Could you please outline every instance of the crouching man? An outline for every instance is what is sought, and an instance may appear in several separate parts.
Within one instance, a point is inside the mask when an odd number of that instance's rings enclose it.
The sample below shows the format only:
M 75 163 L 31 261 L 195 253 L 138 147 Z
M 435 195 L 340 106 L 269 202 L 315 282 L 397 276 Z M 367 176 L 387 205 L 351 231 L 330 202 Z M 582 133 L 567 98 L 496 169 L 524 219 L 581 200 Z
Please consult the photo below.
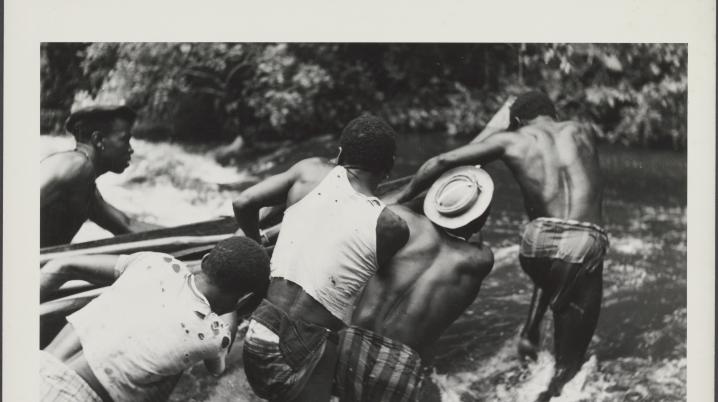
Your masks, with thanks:
M 69 323 L 45 350 L 41 352 L 40 389 L 41 401 L 163 401 L 167 399 L 183 371 L 203 359 L 210 373 L 218 374 L 224 371 L 224 360 L 232 343 L 236 326 L 233 312 L 254 295 L 263 296 L 269 281 L 269 259 L 261 246 L 247 237 L 233 237 L 222 241 L 202 259 L 200 273 L 192 274 L 184 263 L 162 253 L 146 252 L 120 256 L 103 255 L 76 257 L 59 264 L 51 264 L 41 271 L 44 292 L 70 279 L 84 279 L 98 284 L 115 282 L 103 294 L 75 313 L 67 317 Z
M 341 401 L 389 402 L 394 401 L 416 401 L 420 398 L 423 380 L 428 371 L 429 350 L 442 333 L 453 323 L 476 298 L 482 282 L 493 266 L 493 254 L 475 234 L 482 228 L 488 216 L 488 209 L 493 193 L 493 183 L 486 172 L 476 167 L 468 166 L 449 171 L 436 181 L 429 191 L 424 202 L 424 216 L 404 206 L 394 205 L 389 207 L 407 223 L 411 233 L 408 242 L 391 260 L 386 270 L 378 272 L 369 282 L 354 312 L 352 326 L 340 333 L 339 361 L 336 374 L 336 386 Z

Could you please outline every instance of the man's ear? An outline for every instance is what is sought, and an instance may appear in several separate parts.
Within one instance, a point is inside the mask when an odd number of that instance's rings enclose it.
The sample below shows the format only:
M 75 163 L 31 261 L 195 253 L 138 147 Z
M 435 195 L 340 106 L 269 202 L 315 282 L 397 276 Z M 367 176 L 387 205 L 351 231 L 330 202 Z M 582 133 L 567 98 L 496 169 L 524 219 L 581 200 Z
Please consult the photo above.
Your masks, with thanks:
M 89 138 L 90 138 L 90 143 L 96 148 L 102 148 L 102 142 L 103 138 L 101 133 L 99 131 L 95 130 L 96 131 L 93 131 Z
M 513 116 L 510 121 L 509 131 L 510 130 L 515 130 L 521 127 L 521 119 L 517 116 Z

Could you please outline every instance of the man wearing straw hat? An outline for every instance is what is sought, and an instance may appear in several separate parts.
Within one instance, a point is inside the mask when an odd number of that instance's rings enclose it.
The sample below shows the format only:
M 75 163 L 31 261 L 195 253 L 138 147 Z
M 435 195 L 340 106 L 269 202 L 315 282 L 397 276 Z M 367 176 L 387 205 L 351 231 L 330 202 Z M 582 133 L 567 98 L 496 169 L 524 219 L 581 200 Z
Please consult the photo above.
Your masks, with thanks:
M 602 227 L 602 186 L 594 131 L 591 126 L 571 121 L 558 121 L 554 105 L 544 93 L 532 91 L 523 94 L 500 110 L 487 127 L 472 143 L 430 159 L 419 170 L 413 179 L 397 198 L 401 200 L 411 199 L 442 173 L 456 166 L 468 164 L 484 164 L 497 159 L 502 160 L 513 173 L 523 193 L 526 211 L 530 221 L 523 233 L 520 249 L 520 264 L 536 285 L 527 321 L 521 334 L 519 354 L 535 359 L 539 342 L 541 318 L 550 305 L 554 316 L 554 344 L 556 359 L 556 370 L 547 390 L 539 396 L 538 401 L 546 401 L 560 394 L 563 387 L 579 370 L 596 327 L 601 305 L 603 260 L 608 244 L 607 234 Z
M 415 211 L 406 206 L 393 205 L 391 209 L 407 222 L 411 233 L 408 242 L 391 260 L 386 270 L 375 275 L 369 282 L 354 312 L 351 326 L 340 333 L 340 348 L 336 376 L 336 389 L 341 401 L 369 401 L 373 402 L 416 401 L 421 396 L 422 382 L 427 372 L 431 346 L 476 298 L 483 280 L 491 270 L 493 263 L 493 254 L 476 235 L 486 221 L 493 192 L 493 183 L 487 173 L 478 167 L 464 166 L 448 171 L 434 183 L 424 200 L 423 209 L 425 216 L 420 213 L 421 205 L 414 205 Z
M 50 155 L 41 162 L 40 247 L 46 247 L 69 243 L 88 218 L 115 235 L 157 228 L 157 226 L 133 220 L 124 213 L 106 202 L 97 189 L 95 182 L 96 178 L 107 172 L 121 173 L 128 167 L 133 150 L 130 144 L 132 126 L 136 117 L 135 111 L 126 106 L 93 106 L 73 112 L 66 122 L 66 130 L 74 135 L 77 147 L 71 151 L 61 152 Z
M 49 402 L 78 401 L 153 402 L 167 399 L 183 370 L 202 360 L 213 375 L 224 371 L 224 362 L 236 330 L 235 311 L 265 294 L 269 279 L 269 259 L 262 247 L 250 238 L 235 236 L 221 241 L 202 259 L 200 272 L 192 273 L 187 265 L 167 254 L 152 252 L 142 252 L 129 255 L 96 255 L 71 257 L 61 265 L 71 269 L 47 272 L 53 264 L 49 263 L 41 272 L 43 280 L 58 284 L 51 276 L 66 274 L 63 279 L 84 279 L 96 284 L 113 284 L 82 309 L 67 317 L 69 324 L 41 353 L 40 378 L 40 400 Z

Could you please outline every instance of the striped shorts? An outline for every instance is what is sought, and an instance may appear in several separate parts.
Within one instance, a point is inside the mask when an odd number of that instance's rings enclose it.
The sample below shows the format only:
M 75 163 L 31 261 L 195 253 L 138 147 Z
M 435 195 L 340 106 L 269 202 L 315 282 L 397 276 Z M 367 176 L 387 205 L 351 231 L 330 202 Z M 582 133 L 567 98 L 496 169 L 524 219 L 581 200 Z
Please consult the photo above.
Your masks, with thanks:
M 102 402 L 102 400 L 76 372 L 48 352 L 40 351 L 40 401 L 45 402 Z
M 340 332 L 339 358 L 335 375 L 335 389 L 342 402 L 348 401 L 355 402 L 396 402 L 415 401 L 419 398 L 422 382 L 426 374 L 426 370 L 418 353 L 403 343 L 382 336 L 368 330 L 352 326 Z
M 604 229 L 595 224 L 562 219 L 541 217 L 531 221 L 526 227 L 523 233 L 520 249 L 520 256 L 532 258 L 548 258 L 573 263 L 584 264 L 589 273 L 603 258 L 609 245 L 607 234 Z

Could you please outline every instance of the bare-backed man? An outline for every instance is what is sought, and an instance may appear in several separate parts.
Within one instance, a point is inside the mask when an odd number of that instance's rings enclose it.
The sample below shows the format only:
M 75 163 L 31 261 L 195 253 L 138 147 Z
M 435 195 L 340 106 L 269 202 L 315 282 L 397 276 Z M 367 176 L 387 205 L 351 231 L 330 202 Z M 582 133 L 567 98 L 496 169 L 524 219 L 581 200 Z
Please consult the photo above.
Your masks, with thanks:
M 539 396 L 539 400 L 547 400 L 560 394 L 562 388 L 578 371 L 583 363 L 586 351 L 596 327 L 601 305 L 603 260 L 608 244 L 607 234 L 602 228 L 602 186 L 594 131 L 590 126 L 571 121 L 558 121 L 553 103 L 544 93 L 532 91 L 519 96 L 508 109 L 503 108 L 493 120 L 494 125 L 480 134 L 474 142 L 428 160 L 398 198 L 402 200 L 411 199 L 443 172 L 458 165 L 487 163 L 499 158 L 510 168 L 521 189 L 530 222 L 523 232 L 520 250 L 521 267 L 532 279 L 536 285 L 527 322 L 523 330 L 519 350 L 523 356 L 535 357 L 538 346 L 540 322 L 549 304 L 554 314 L 554 346 L 556 358 L 556 370 L 547 390 Z
M 131 130 L 136 116 L 134 111 L 125 106 L 97 106 L 79 110 L 71 114 L 66 123 L 66 129 L 75 136 L 76 146 L 74 150 L 52 154 L 41 162 L 41 175 L 40 246 L 45 247 L 69 243 L 88 218 L 113 234 L 120 234 L 156 228 L 157 226 L 135 221 L 122 212 L 105 201 L 97 189 L 95 182 L 96 178 L 107 172 L 121 173 L 128 167 L 133 150 L 130 144 Z
M 433 186 L 425 200 L 424 210 L 427 216 L 413 211 L 406 206 L 394 205 L 389 207 L 406 222 L 411 232 L 408 242 L 392 259 L 386 270 L 380 272 L 370 280 L 354 312 L 352 326 L 341 332 L 340 352 L 336 378 L 337 390 L 341 401 L 373 402 L 416 401 L 420 398 L 423 380 L 428 371 L 431 347 L 440 336 L 464 311 L 475 300 L 483 280 L 491 270 L 493 263 L 493 254 L 476 235 L 486 221 L 493 185 L 487 173 L 475 166 L 456 168 L 442 176 Z
M 285 172 L 273 176 L 243 192 L 234 203 L 235 215 L 242 230 L 250 237 L 259 240 L 258 212 L 261 207 L 286 204 L 286 210 L 271 261 L 271 280 L 266 298 L 254 312 L 250 321 L 244 345 L 244 367 L 250 385 L 260 397 L 274 401 L 329 401 L 336 360 L 337 332 L 350 322 L 352 309 L 367 281 L 384 266 L 409 237 L 407 224 L 374 195 L 377 186 L 387 175 L 393 166 L 395 150 L 395 132 L 385 121 L 370 115 L 363 115 L 348 123 L 342 133 L 337 164 L 316 158 L 301 161 Z

